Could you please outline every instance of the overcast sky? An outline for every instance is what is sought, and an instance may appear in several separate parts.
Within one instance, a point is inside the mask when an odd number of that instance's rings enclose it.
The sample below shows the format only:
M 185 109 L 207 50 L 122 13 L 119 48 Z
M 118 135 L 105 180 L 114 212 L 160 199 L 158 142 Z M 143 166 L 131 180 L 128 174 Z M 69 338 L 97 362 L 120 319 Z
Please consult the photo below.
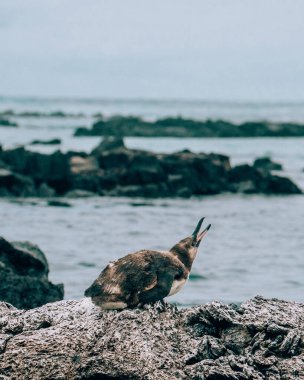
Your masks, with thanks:
M 304 0 L 93 0 L 0 0 L 0 95 L 24 95 L 106 97 L 123 97 L 250 100 L 304 100 Z

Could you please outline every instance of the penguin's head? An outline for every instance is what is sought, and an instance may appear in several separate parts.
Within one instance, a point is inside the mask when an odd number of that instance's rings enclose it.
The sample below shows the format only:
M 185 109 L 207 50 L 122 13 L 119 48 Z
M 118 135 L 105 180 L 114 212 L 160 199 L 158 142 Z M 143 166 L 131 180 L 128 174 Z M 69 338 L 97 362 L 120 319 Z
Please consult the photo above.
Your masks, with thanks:
M 203 222 L 205 218 L 201 218 L 191 236 L 187 237 L 182 240 L 170 250 L 177 254 L 185 256 L 186 254 L 190 259 L 190 261 L 193 261 L 196 255 L 199 246 L 201 242 L 207 233 L 211 226 L 211 224 L 208 225 L 204 230 L 200 232 L 201 227 Z

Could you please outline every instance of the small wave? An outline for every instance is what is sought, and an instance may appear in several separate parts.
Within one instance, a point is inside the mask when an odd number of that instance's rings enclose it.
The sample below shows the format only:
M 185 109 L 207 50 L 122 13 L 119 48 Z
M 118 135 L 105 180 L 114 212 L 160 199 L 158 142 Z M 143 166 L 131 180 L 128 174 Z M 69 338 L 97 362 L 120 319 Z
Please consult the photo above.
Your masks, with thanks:
M 191 281 L 206 280 L 207 278 L 206 276 L 196 273 L 191 273 L 189 277 L 190 282 Z
M 78 262 L 78 265 L 82 267 L 96 267 L 95 263 L 80 261 L 82 262 Z

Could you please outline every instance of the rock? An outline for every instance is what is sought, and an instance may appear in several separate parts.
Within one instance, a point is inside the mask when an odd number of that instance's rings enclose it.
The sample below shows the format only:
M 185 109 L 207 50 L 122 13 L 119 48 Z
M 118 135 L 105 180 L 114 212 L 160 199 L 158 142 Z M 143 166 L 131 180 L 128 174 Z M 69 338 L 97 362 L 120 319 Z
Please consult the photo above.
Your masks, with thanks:
M 11 117 L 34 118 L 67 118 L 65 117 L 74 118 L 82 118 L 87 116 L 83 113 L 67 113 L 61 110 L 49 112 L 33 111 L 29 111 L 19 112 L 9 109 L 0 112 L 0 118 L 3 117 Z
M 129 162 L 128 167 L 125 174 L 122 175 L 120 179 L 120 183 L 124 185 L 137 185 L 158 184 L 166 181 L 166 175 L 162 167 L 161 162 L 155 155 L 144 152 L 133 152 L 135 153 L 130 155 L 128 160 Z
M 101 119 L 93 123 L 92 130 L 92 134 L 98 136 L 128 136 L 127 130 L 131 130 L 140 132 L 147 124 L 144 120 L 138 117 L 134 116 L 124 116 L 116 115 L 106 119 Z
M 229 157 L 223 155 L 209 154 L 195 154 L 191 152 L 184 151 L 167 155 L 160 155 L 162 166 L 167 174 L 168 178 L 170 192 L 178 194 L 185 191 L 185 189 L 189 189 L 191 195 L 199 195 L 216 194 L 227 190 L 227 178 L 230 167 Z
M 87 129 L 89 128 L 83 127 L 79 127 L 75 129 L 74 135 L 75 137 L 92 136 L 91 130 Z
M 54 111 L 50 113 L 49 116 L 49 117 L 64 118 L 68 116 L 69 115 L 62 111 Z
M 35 185 L 31 178 L 27 177 L 4 168 L 0 168 L 0 196 L 13 196 L 11 197 L 18 196 L 18 197 L 35 196 L 36 194 Z
M 80 175 L 86 173 L 94 173 L 99 170 L 99 166 L 97 161 L 95 157 L 94 157 L 93 157 L 72 156 L 69 163 L 70 165 L 70 172 L 74 175 Z
M 122 138 L 112 137 L 106 137 L 90 155 L 83 152 L 69 152 L 64 154 L 59 151 L 49 155 L 28 151 L 22 147 L 11 150 L 0 150 L 0 168 L 2 168 L 2 183 L 0 171 L 0 195 L 31 196 L 36 195 L 45 197 L 58 196 L 63 196 L 74 190 L 108 196 L 155 197 L 189 197 L 195 195 L 208 195 L 231 192 L 274 194 L 300 194 L 301 190 L 289 179 L 272 175 L 270 171 L 248 165 L 241 165 L 231 168 L 229 157 L 218 154 L 193 153 L 188 150 L 169 154 L 160 154 L 147 151 L 125 148 Z M 10 185 L 10 181 L 17 182 L 16 186 Z
M 18 123 L 12 122 L 8 119 L 0 117 L 0 127 L 15 127 L 19 126 L 16 124 Z
M 112 136 L 105 136 L 97 147 L 92 150 L 91 154 L 94 155 L 99 155 L 105 151 L 113 150 L 114 149 L 125 148 L 124 142 L 122 137 Z
M 50 200 L 47 202 L 48 206 L 57 207 L 62 207 L 67 208 L 72 207 L 70 203 L 55 199 L 51 200 Z
M 76 129 L 75 136 L 130 136 L 153 137 L 269 137 L 304 136 L 304 125 L 293 123 L 273 123 L 265 121 L 253 122 L 247 122 L 240 124 L 236 124 L 222 120 L 200 120 L 188 119 L 181 117 L 169 117 L 152 121 L 147 121 L 135 116 L 121 116 L 117 115 L 109 118 L 102 117 L 92 125 L 92 129 L 82 128 Z
M 51 188 L 55 189 L 56 193 L 61 194 L 65 192 L 69 186 L 68 179 L 69 169 L 69 156 L 58 151 L 48 155 L 26 150 L 23 146 L 18 148 L 4 151 L 0 153 L 0 159 L 14 171 L 20 174 L 30 177 L 37 184 L 45 183 Z
M 101 119 L 105 116 L 101 113 L 99 112 L 98 112 L 96 114 L 95 112 L 92 116 L 94 117 L 92 118 Z
M 55 190 L 50 187 L 45 183 L 43 183 L 45 182 L 41 183 L 37 190 L 37 196 L 40 197 L 47 198 L 54 197 L 56 194 Z
M 272 175 L 270 172 L 257 169 L 246 164 L 240 165 L 233 168 L 229 171 L 228 179 L 232 186 L 231 189 L 238 192 L 251 193 L 276 194 L 300 194 L 302 193 L 301 189 L 296 186 L 290 179 L 283 177 Z
M 4 115 L 21 117 L 23 118 L 27 117 L 32 118 L 64 118 L 68 117 L 73 118 L 81 118 L 85 116 L 83 113 L 67 113 L 63 111 L 57 110 L 59 111 L 45 112 L 35 111 L 15 112 L 11 110 L 5 111 Z
M 32 118 L 41 117 L 47 117 L 47 114 L 43 113 L 44 112 L 34 111 L 24 111 L 26 112 L 22 112 L 14 115 L 16 115 L 22 117 L 28 117 Z
M 69 163 L 70 167 L 69 172 L 69 180 L 70 188 L 76 190 L 85 190 L 94 193 L 98 193 L 100 190 L 100 181 L 104 173 L 99 167 L 97 159 L 93 156 L 87 157 L 75 156 L 71 156 Z
M 278 171 L 283 170 L 283 166 L 280 163 L 274 162 L 268 157 L 261 157 L 254 160 L 253 166 L 258 169 L 261 169 L 267 171 L 277 170 Z
M 3 117 L 5 118 L 13 116 L 15 116 L 15 114 L 14 110 L 10 109 L 8 109 L 0 111 L 0 118 L 4 118 Z
M 120 312 L 112 311 L 103 311 L 92 304 L 88 298 L 78 301 L 61 301 L 27 311 L 15 309 L 7 303 L 0 303 L 0 375 L 10 378 L 51 380 L 72 379 L 104 379 L 165 380 L 184 379 L 195 380 L 199 379 L 210 380 L 224 379 L 247 380 L 280 379 L 297 380 L 304 377 L 304 347 L 303 343 L 304 317 L 304 304 L 257 297 L 236 308 L 216 302 L 193 308 L 179 310 L 170 304 L 158 302 L 153 305 L 147 305 L 142 309 L 125 310 Z
M 279 176 L 278 176 L 273 175 L 268 178 L 267 187 L 265 193 L 270 194 L 302 194 L 302 190 L 296 185 L 288 178 Z
M 0 237 L 0 300 L 8 302 L 17 307 L 27 309 L 37 307 L 49 302 L 57 301 L 63 299 L 63 284 L 55 285 L 48 281 L 48 274 L 49 270 L 46 258 L 42 251 L 35 245 L 28 242 L 18 242 L 10 243 Z
M 74 190 L 68 191 L 65 195 L 65 197 L 70 198 L 87 198 L 91 197 L 96 196 L 96 193 L 90 191 L 78 189 L 76 189 Z
M 45 140 L 34 140 L 28 145 L 60 145 L 61 143 L 61 139 L 57 138 L 53 138 L 55 139 Z

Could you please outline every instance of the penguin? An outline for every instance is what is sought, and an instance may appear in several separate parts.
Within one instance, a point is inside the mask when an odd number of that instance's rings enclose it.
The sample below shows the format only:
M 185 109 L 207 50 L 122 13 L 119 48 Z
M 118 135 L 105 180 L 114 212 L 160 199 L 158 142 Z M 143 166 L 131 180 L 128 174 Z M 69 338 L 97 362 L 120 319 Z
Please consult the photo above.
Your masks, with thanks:
M 103 309 L 108 310 L 114 309 L 118 310 L 129 308 L 141 307 L 145 304 L 155 302 L 164 298 L 175 294 L 181 290 L 188 278 L 200 244 L 210 228 L 210 223 L 201 233 L 200 231 L 204 218 L 201 218 L 191 236 L 185 238 L 175 245 L 168 251 L 142 250 L 127 255 L 115 261 L 109 263 L 94 282 L 85 292 L 85 296 L 91 297 L 93 303 Z

